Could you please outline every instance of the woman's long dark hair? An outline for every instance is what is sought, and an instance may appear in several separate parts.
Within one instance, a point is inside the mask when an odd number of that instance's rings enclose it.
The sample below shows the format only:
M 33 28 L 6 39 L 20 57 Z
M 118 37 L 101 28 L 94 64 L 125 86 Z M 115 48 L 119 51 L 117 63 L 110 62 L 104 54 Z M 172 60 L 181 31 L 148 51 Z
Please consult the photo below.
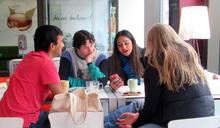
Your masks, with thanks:
M 123 30 L 119 31 L 116 35 L 116 36 L 114 40 L 114 44 L 113 53 L 111 57 L 111 59 L 114 61 L 110 63 L 114 64 L 111 66 L 113 66 L 113 70 L 109 72 L 111 72 L 111 74 L 117 73 L 121 76 L 122 76 L 123 81 L 125 79 L 123 74 L 121 70 L 121 63 L 118 57 L 118 54 L 121 54 L 118 49 L 117 45 L 117 41 L 120 36 L 125 36 L 131 40 L 133 47 L 132 51 L 129 57 L 130 57 L 130 61 L 131 65 L 134 70 L 134 71 L 138 77 L 142 77 L 143 75 L 144 70 L 143 66 L 140 61 L 141 55 L 141 48 L 137 46 L 136 41 L 132 34 L 127 30 Z

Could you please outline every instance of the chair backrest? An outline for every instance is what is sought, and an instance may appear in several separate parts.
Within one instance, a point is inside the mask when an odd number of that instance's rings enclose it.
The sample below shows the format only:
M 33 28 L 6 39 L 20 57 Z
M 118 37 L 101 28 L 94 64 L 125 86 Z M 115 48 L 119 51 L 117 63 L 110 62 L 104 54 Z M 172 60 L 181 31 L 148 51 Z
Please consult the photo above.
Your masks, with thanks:
M 55 113 L 50 113 L 48 116 L 50 122 L 51 128 L 71 128 L 75 127 L 73 125 L 74 123 L 69 113 L 70 112 L 53 112 Z
M 17 117 L 0 117 L 0 127 L 3 128 L 23 128 L 23 124 L 24 122 L 23 118 Z
M 210 117 L 205 117 L 193 118 L 183 119 L 173 120 L 168 123 L 168 128 L 220 128 L 220 116 L 208 116 Z

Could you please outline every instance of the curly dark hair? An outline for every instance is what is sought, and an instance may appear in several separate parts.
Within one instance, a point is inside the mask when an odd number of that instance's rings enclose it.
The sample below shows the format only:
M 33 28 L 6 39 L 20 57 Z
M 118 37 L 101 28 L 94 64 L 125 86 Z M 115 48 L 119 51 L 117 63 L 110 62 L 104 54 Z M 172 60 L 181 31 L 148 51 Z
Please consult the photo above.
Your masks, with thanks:
M 86 42 L 86 40 L 88 40 L 92 43 L 96 42 L 95 41 L 94 35 L 89 32 L 85 30 L 80 30 L 78 31 L 74 34 L 73 39 L 72 46 L 78 49 L 82 46 L 80 45 L 84 45 Z

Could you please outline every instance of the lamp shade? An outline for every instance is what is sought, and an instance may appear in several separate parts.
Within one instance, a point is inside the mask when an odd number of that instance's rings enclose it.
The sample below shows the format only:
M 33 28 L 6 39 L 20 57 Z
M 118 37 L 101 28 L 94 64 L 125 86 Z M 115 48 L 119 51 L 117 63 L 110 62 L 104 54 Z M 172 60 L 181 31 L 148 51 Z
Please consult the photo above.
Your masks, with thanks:
M 209 24 L 208 11 L 207 6 L 191 6 L 187 7 L 183 7 L 181 11 L 180 26 L 179 31 L 179 35 L 183 40 L 196 39 L 209 39 L 210 37 L 210 28 Z

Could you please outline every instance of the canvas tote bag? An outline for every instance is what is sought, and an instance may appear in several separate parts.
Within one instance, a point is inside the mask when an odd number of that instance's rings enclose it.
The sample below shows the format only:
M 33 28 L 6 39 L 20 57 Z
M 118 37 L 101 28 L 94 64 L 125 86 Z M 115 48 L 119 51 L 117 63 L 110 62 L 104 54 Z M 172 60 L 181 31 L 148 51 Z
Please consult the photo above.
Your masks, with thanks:
M 75 90 L 71 93 L 61 94 L 55 95 L 51 106 L 51 112 L 69 112 L 73 121 L 73 126 L 78 127 L 76 126 L 80 126 L 80 128 L 86 128 L 89 126 L 99 128 L 103 128 L 103 117 L 104 117 L 103 113 L 103 109 L 99 98 L 97 93 L 86 93 L 85 89 L 80 88 Z

